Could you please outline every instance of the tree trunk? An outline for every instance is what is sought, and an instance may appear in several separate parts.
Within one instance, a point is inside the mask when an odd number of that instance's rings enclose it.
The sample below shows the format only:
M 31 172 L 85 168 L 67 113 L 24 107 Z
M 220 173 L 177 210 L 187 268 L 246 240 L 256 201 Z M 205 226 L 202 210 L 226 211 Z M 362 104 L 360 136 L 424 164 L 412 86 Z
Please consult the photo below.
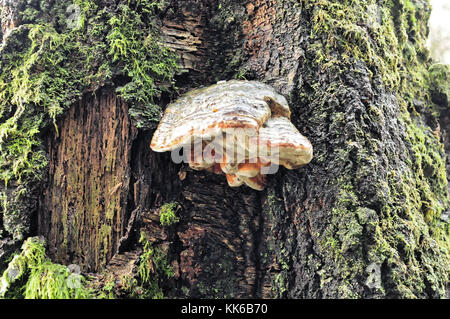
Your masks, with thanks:
M 129 118 L 127 104 L 108 86 L 87 93 L 57 121 L 58 132 L 52 128 L 43 132 L 48 160 L 48 177 L 34 193 L 39 195 L 39 205 L 32 219 L 29 235 L 41 234 L 47 239 L 47 251 L 55 262 L 80 265 L 84 272 L 100 273 L 113 264 L 116 270 L 138 260 L 138 237 L 142 232 L 152 245 L 165 253 L 175 276 L 160 281 L 165 297 L 232 298 L 445 298 L 448 285 L 449 253 L 449 226 L 446 218 L 449 207 L 444 147 L 448 120 L 448 82 L 440 82 L 428 72 L 432 63 L 425 45 L 429 2 L 418 0 L 371 1 L 207 0 L 170 1 L 158 15 L 157 23 L 163 42 L 179 56 L 180 73 L 175 77 L 178 95 L 196 87 L 234 78 L 262 81 L 271 85 L 288 98 L 294 124 L 314 145 L 314 159 L 306 167 L 291 171 L 284 169 L 269 178 L 267 189 L 261 192 L 244 187 L 232 190 L 222 176 L 190 170 L 186 164 L 173 164 L 169 154 L 155 153 L 148 148 L 154 130 L 137 128 Z M 177 202 L 179 222 L 166 228 L 160 224 L 161 206 Z M 174 97 L 162 94 L 159 103 L 163 107 Z M 2 240 L 11 239 L 6 230 Z M 2 21 L 3 33 L 9 27 Z M 14 6 L 6 1 L 3 8 Z

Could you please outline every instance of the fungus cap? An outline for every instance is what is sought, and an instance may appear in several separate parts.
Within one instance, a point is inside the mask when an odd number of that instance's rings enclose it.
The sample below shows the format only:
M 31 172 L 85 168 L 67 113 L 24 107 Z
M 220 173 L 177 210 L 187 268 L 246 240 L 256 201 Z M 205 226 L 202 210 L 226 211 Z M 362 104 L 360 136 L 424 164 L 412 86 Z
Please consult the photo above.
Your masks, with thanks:
M 198 89 L 191 91 L 168 106 L 152 139 L 151 147 L 154 151 L 161 152 L 173 150 L 188 143 L 191 137 L 202 138 L 210 138 L 223 133 L 234 134 L 235 129 L 244 130 L 247 135 L 256 135 L 262 124 L 268 120 L 272 113 L 271 107 L 285 113 L 290 114 L 288 103 L 285 98 L 268 85 L 254 81 L 241 81 L 233 80 Z
M 209 87 L 191 91 L 168 106 L 151 142 L 151 148 L 158 152 L 170 151 L 182 147 L 188 147 L 190 151 L 187 157 L 190 167 L 196 170 L 205 170 L 218 174 L 225 174 L 230 187 L 237 187 L 244 184 L 256 190 L 263 190 L 267 182 L 267 174 L 272 174 L 268 169 L 274 165 L 282 165 L 289 169 L 294 169 L 307 164 L 312 159 L 313 149 L 308 139 L 302 135 L 290 121 L 291 114 L 286 99 L 268 85 L 253 81 L 229 81 L 216 84 Z
M 286 117 L 272 117 L 259 129 L 259 133 L 257 137 L 250 138 L 259 140 L 252 143 L 256 143 L 261 147 L 267 148 L 271 158 L 266 159 L 272 161 L 278 159 L 278 164 L 282 165 L 289 169 L 295 169 L 305 165 L 311 161 L 313 154 L 313 149 L 309 140 L 301 134 L 293 124 Z

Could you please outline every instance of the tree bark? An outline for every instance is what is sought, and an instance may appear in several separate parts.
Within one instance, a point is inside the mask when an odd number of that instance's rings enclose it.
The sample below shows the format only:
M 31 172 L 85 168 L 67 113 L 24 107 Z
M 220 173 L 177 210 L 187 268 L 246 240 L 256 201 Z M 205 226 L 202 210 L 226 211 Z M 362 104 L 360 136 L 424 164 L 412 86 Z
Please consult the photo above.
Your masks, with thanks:
M 128 266 L 127 253 L 135 250 L 140 232 L 145 233 L 152 244 L 166 253 L 176 275 L 162 283 L 166 297 L 233 298 L 445 298 L 448 285 L 448 222 L 442 218 L 449 207 L 442 136 L 448 130 L 447 99 L 433 100 L 429 85 L 422 87 L 423 95 L 415 96 L 416 77 L 411 71 L 424 73 L 432 63 L 424 46 L 429 6 L 426 1 L 412 0 L 378 1 L 357 1 L 357 9 L 352 9 L 352 2 L 267 0 L 232 1 L 199 0 L 171 1 L 158 19 L 162 39 L 180 58 L 180 73 L 176 78 L 179 94 L 196 87 L 239 76 L 268 83 L 288 98 L 292 112 L 292 122 L 314 145 L 314 159 L 308 166 L 292 171 L 284 169 L 269 178 L 267 190 L 260 192 L 243 187 L 232 190 L 222 176 L 189 170 L 187 164 L 173 164 L 169 155 L 152 152 L 149 147 L 153 131 L 135 128 L 128 116 L 128 107 L 111 89 L 102 88 L 93 96 L 89 93 L 58 122 L 59 136 L 53 129 L 45 135 L 50 168 L 37 213 L 37 234 L 45 236 L 52 260 L 63 264 L 78 263 L 85 272 L 100 273 L 114 257 Z M 339 10 L 360 10 L 375 10 L 375 26 L 356 17 L 347 21 L 349 29 L 333 29 L 333 21 Z M 159 218 L 161 205 L 174 201 L 180 204 L 178 224 L 162 227 Z M 440 106 L 442 123 L 438 131 L 439 118 L 431 111 Z M 363 58 L 357 51 L 369 46 Z M 398 60 L 391 62 L 390 49 Z M 163 96 L 160 102 L 163 106 L 169 99 Z
M 56 261 L 66 264 L 73 263 L 83 265 L 88 271 L 100 271 L 112 257 L 120 240 L 124 236 L 129 214 L 129 197 L 131 154 L 131 150 L 136 131 L 128 118 L 128 109 L 125 103 L 110 90 L 100 90 L 96 95 L 82 99 L 79 104 L 73 107 L 58 126 L 59 134 L 48 137 L 49 169 L 50 179 L 46 186 L 38 216 L 38 233 L 46 237 L 50 253 Z

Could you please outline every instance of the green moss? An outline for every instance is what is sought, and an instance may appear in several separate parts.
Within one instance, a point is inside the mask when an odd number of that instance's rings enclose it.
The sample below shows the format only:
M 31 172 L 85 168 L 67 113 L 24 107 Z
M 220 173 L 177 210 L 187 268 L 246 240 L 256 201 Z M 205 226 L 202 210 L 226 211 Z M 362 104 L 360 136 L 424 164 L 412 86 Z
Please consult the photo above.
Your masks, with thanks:
M 440 106 L 445 108 L 450 106 L 450 65 L 446 64 L 437 63 L 432 65 L 429 69 L 430 81 L 430 88 L 433 101 Z
M 273 261 L 270 256 L 274 256 L 278 266 L 271 279 L 271 297 L 278 298 L 284 298 L 289 289 L 289 277 L 291 272 L 293 241 L 295 236 L 291 233 L 292 225 L 287 219 L 281 194 L 277 193 L 276 187 L 267 187 L 266 201 L 263 206 L 263 213 L 265 217 L 265 224 L 270 225 L 270 229 L 265 230 L 268 241 L 260 244 L 265 248 L 259 249 L 262 253 L 258 256 L 259 260 L 262 265 L 272 265 Z M 276 240 L 281 229 L 291 236 L 284 241 Z
M 116 297 L 115 290 L 116 292 L 116 278 L 112 274 L 107 276 L 103 287 L 100 292 L 96 295 L 96 299 L 115 299 Z
M 179 217 L 177 217 L 176 212 L 180 207 L 179 203 L 175 202 L 170 202 L 172 203 L 167 203 L 163 205 L 160 209 L 160 221 L 161 225 L 166 227 L 170 226 L 179 222 Z
M 14 190 L 9 193 L 8 197 L 5 192 L 0 192 L 0 197 L 2 201 L 2 218 L 4 229 L 14 240 L 19 240 L 19 241 L 24 239 L 24 234 L 26 234 L 31 224 L 31 220 L 30 216 L 21 212 L 29 210 L 29 205 L 26 204 L 26 199 L 30 196 L 29 192 L 29 188 L 25 185 L 18 185 Z
M 315 62 L 320 64 L 322 68 L 338 68 L 344 62 L 355 59 L 365 61 L 371 70 L 377 69 L 383 74 L 384 82 L 391 87 L 397 86 L 400 80 L 396 64 L 400 57 L 396 49 L 397 43 L 394 33 L 394 24 L 389 19 L 391 15 L 389 6 L 378 5 L 377 1 L 338 1 L 318 0 L 316 1 L 306 1 L 306 7 L 312 11 L 311 21 L 313 26 L 311 30 L 311 38 L 318 39 L 310 49 L 315 53 Z
M 2 277 L 0 293 L 3 297 L 10 298 L 43 299 L 80 299 L 89 298 L 90 294 L 84 287 L 84 277 L 78 274 L 71 273 L 67 267 L 59 264 L 54 264 L 45 256 L 45 242 L 37 237 L 33 237 L 25 241 L 22 247 L 22 252 L 14 257 L 8 266 Z
M 128 278 L 126 286 L 126 290 L 130 298 L 157 299 L 161 299 L 165 297 L 161 285 L 162 281 L 170 278 L 174 276 L 174 272 L 167 259 L 167 255 L 159 248 L 151 244 L 144 233 L 141 233 L 141 237 L 139 241 L 143 246 L 143 251 L 141 255 L 138 267 L 138 271 L 136 279 Z
M 162 86 L 157 81 L 170 85 L 177 66 L 176 60 L 169 50 L 160 45 L 157 33 L 152 28 L 153 14 L 156 9 L 160 10 L 165 6 L 164 1 L 136 1 L 135 6 L 121 4 L 118 8 L 119 14 L 111 17 L 108 22 L 111 28 L 106 37 L 108 48 L 108 56 L 122 69 L 121 73 L 132 80 L 117 89 L 118 93 L 133 106 L 130 110 L 130 114 L 137 119 L 136 127 L 150 127 L 159 120 L 161 109 L 153 100 L 161 91 Z M 150 20 L 150 26 L 146 25 Z
M 145 283 L 149 281 L 152 273 L 157 273 L 164 274 L 168 278 L 173 277 L 174 274 L 172 269 L 167 260 L 167 256 L 157 247 L 153 247 L 151 243 L 147 239 L 143 232 L 140 239 L 140 243 L 144 246 L 143 248 L 144 250 L 140 258 L 139 274 L 142 281 Z

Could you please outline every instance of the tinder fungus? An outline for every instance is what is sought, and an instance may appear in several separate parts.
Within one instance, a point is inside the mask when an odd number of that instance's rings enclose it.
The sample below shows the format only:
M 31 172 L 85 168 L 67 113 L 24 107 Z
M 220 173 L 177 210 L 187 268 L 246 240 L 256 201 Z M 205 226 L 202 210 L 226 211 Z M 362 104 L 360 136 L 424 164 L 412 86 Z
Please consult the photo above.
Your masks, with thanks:
M 225 174 L 229 185 L 234 188 L 245 184 L 253 189 L 262 190 L 266 187 L 267 174 L 274 174 L 280 164 L 289 169 L 295 169 L 311 162 L 313 151 L 311 143 L 296 128 L 290 121 L 291 113 L 286 99 L 268 85 L 254 81 L 238 81 L 234 80 L 191 91 L 168 106 L 151 142 L 151 149 L 157 152 L 173 151 L 172 158 L 178 157 L 182 149 L 182 158 L 195 170 L 207 170 L 217 174 Z

